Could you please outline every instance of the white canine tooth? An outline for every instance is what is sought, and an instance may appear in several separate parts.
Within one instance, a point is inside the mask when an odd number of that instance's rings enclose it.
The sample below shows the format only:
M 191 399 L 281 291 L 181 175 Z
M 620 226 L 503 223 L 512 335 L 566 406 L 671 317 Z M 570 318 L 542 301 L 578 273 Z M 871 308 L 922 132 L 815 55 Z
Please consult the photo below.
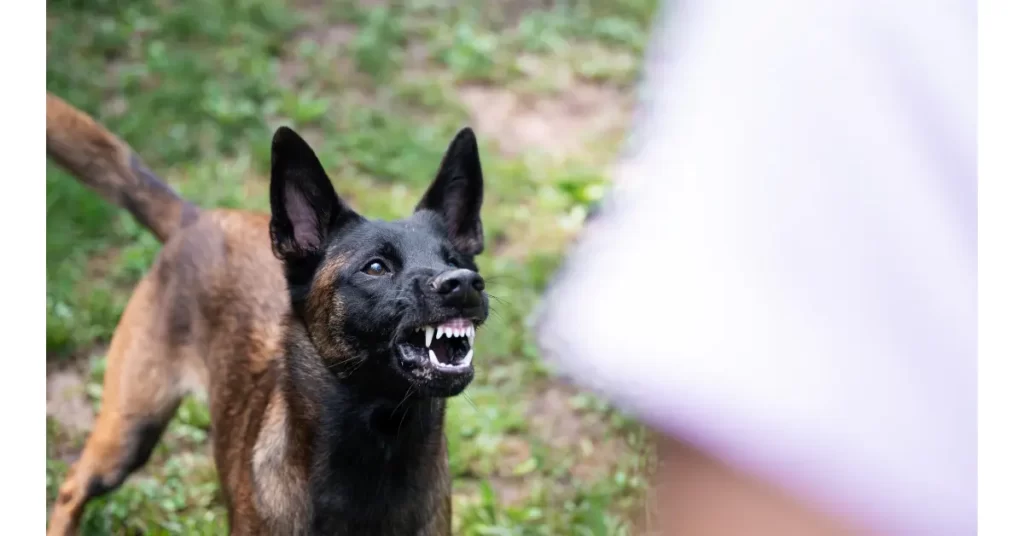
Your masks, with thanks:
M 429 348 L 433 340 L 434 336 L 435 328 L 431 326 L 427 326 L 425 329 L 425 347 Z
M 459 366 L 463 366 L 471 364 L 473 355 L 473 350 L 474 349 L 470 348 L 466 355 L 459 361 Z
M 471 348 L 473 344 L 475 337 L 475 328 L 474 326 L 470 326 L 467 331 L 468 331 L 468 337 L 470 344 Z
M 432 349 L 428 349 L 429 357 L 432 364 L 437 365 L 441 365 L 435 353 Z

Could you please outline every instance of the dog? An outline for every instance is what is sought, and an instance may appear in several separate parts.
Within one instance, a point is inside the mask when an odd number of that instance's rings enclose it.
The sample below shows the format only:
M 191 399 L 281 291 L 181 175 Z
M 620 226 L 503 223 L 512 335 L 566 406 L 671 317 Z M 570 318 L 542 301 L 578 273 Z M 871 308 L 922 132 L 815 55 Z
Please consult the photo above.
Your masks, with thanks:
M 47 154 L 52 160 L 109 201 L 126 209 L 164 244 L 152 267 L 136 286 L 114 332 L 110 346 L 99 415 L 81 455 L 61 484 L 48 526 L 48 535 L 76 534 L 86 502 L 115 489 L 146 462 L 183 397 L 201 387 L 208 394 L 214 455 L 231 534 L 434 535 L 451 534 L 451 483 L 444 427 L 446 399 L 462 393 L 474 378 L 473 349 L 476 330 L 486 321 L 490 304 L 475 258 L 485 249 L 482 224 L 483 176 L 475 134 L 468 126 L 454 136 L 429 187 L 409 217 L 395 221 L 370 220 L 338 197 L 314 150 L 293 130 L 282 126 L 273 134 L 270 179 L 270 215 L 236 210 L 203 210 L 183 199 L 153 174 L 126 143 L 80 110 L 47 93 Z

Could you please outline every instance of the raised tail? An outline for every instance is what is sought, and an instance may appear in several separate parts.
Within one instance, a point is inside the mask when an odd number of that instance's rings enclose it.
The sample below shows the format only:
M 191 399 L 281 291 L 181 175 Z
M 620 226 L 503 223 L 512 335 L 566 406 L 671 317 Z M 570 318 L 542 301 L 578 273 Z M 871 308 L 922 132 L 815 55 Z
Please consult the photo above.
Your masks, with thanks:
M 200 211 L 196 206 L 183 199 L 149 170 L 128 144 L 110 132 L 88 115 L 48 92 L 47 97 L 47 123 L 46 130 L 47 154 L 51 159 L 110 202 L 126 209 L 162 242 L 170 238 L 176 230 L 196 219 Z

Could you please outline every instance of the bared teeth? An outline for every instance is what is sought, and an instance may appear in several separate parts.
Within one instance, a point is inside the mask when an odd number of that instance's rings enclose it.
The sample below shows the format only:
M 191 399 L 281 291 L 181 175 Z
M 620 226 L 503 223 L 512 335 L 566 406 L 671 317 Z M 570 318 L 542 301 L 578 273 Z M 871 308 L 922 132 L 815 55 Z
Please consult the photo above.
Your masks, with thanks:
M 473 348 L 476 334 L 475 326 L 469 321 L 465 319 L 456 319 L 437 326 L 422 326 L 415 330 L 424 332 L 424 340 L 430 361 L 435 366 L 442 369 L 457 369 L 469 366 L 472 362 L 474 352 Z M 466 338 L 469 348 L 465 355 L 455 363 L 441 363 L 434 350 L 429 347 L 435 340 L 447 337 L 459 337 Z
M 467 366 L 472 363 L 473 353 L 472 349 L 469 350 L 465 356 L 460 359 L 458 363 L 450 364 L 440 362 L 436 354 L 432 349 L 428 349 L 429 359 L 432 364 L 442 369 L 449 368 L 459 368 Z
M 442 325 L 440 326 L 424 326 L 416 328 L 417 332 L 423 331 L 425 335 L 424 341 L 425 347 L 429 348 L 435 339 L 440 339 L 444 337 L 454 338 L 456 337 L 467 338 L 471 347 L 475 340 L 475 328 L 471 323 L 466 327 L 454 327 Z

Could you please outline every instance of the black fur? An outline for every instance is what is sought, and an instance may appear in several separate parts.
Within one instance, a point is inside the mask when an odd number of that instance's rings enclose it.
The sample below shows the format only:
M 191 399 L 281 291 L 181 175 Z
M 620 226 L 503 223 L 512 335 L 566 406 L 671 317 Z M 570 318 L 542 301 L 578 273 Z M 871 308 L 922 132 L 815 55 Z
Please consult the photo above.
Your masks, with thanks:
M 417 328 L 460 317 L 482 325 L 490 309 L 474 257 L 483 250 L 482 220 L 483 179 L 475 137 L 470 129 L 461 130 L 452 141 L 433 182 L 410 217 L 392 222 L 365 219 L 339 199 L 312 149 L 294 132 L 284 127 L 275 134 L 272 152 L 271 201 L 271 237 L 275 254 L 282 259 L 287 276 L 296 326 L 291 329 L 285 369 L 294 396 L 307 400 L 300 415 L 315 432 L 311 442 L 312 534 L 419 534 L 435 526 L 439 515 L 450 516 L 450 488 L 443 430 L 445 398 L 460 393 L 473 379 L 473 369 L 445 375 L 423 364 L 404 361 L 400 348 Z M 456 300 L 436 284 L 440 277 L 452 277 L 456 270 L 469 270 L 474 274 Z
M 450 484 L 443 451 L 446 447 L 443 434 L 444 400 L 416 397 L 397 400 L 379 396 L 369 384 L 366 389 L 355 383 L 339 384 L 323 377 L 325 389 L 317 389 L 316 435 L 312 447 L 312 480 L 310 486 L 312 505 L 311 534 L 372 534 L 381 536 L 418 534 L 438 516 L 450 514 L 447 500 Z M 367 373 L 360 378 L 368 383 L 373 375 Z

